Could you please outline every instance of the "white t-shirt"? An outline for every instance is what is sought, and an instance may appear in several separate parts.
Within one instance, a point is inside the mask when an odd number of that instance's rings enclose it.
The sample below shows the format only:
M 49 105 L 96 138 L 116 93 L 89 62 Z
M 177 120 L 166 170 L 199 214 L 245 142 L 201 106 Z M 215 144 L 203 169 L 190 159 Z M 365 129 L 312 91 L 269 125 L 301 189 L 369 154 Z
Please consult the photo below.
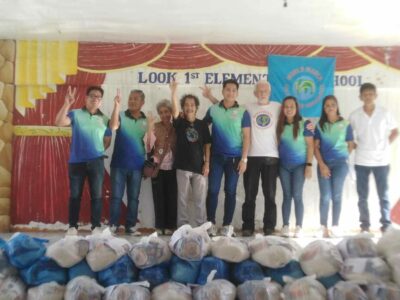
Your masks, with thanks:
M 355 152 L 355 164 L 365 166 L 382 166 L 389 165 L 390 157 L 389 136 L 392 130 L 398 127 L 397 123 L 393 116 L 384 108 L 376 105 L 375 108 L 371 116 L 368 116 L 365 112 L 362 107 L 354 111 L 350 116 L 350 122 L 354 132 L 354 140 L 357 145 Z
M 280 103 L 270 101 L 267 105 L 259 105 L 257 102 L 246 105 L 246 108 L 251 118 L 251 142 L 248 156 L 252 157 L 256 156 L 267 157 L 279 157 L 277 140 L 276 135 L 276 129 L 280 111 L 281 105 Z

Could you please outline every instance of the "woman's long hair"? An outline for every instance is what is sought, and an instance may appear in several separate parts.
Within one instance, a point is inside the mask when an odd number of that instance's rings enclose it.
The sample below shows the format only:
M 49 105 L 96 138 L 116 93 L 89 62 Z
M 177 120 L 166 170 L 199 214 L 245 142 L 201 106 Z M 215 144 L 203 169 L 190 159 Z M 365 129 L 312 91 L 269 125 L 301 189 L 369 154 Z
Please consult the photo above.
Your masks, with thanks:
M 289 100 L 293 100 L 295 102 L 296 110 L 295 117 L 294 115 L 293 122 L 293 135 L 294 139 L 296 139 L 298 135 L 299 129 L 299 121 L 303 119 L 302 118 L 300 114 L 299 107 L 297 100 L 294 96 L 288 96 L 284 98 L 282 102 L 281 109 L 276 130 L 277 136 L 278 141 L 280 141 L 282 133 L 283 133 L 285 124 L 287 123 L 287 119 L 284 113 L 284 108 L 285 102 Z
M 332 100 L 336 103 L 337 107 L 337 116 L 339 117 L 339 121 L 343 119 L 340 114 L 338 102 L 337 98 L 333 95 L 327 95 L 323 100 L 322 105 L 322 109 L 320 118 L 318 123 L 322 131 L 324 131 L 324 126 L 328 121 L 328 117 L 326 113 L 324 108 L 325 104 L 328 100 Z

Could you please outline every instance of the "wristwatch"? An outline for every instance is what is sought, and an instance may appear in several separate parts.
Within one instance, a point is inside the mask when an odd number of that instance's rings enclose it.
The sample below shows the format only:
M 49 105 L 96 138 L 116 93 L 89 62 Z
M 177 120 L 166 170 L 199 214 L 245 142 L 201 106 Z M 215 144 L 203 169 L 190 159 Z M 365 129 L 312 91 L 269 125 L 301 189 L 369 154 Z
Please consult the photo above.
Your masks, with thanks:
M 247 164 L 248 160 L 248 158 L 242 158 L 241 161 Z

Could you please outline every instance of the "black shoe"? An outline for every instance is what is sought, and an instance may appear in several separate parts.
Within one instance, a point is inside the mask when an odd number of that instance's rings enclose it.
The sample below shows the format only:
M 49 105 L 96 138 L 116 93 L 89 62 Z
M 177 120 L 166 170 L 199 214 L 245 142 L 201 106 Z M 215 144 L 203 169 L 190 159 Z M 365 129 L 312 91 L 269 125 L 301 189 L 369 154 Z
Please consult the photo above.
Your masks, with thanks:
M 263 229 L 264 235 L 268 236 L 269 235 L 273 235 L 275 231 L 274 229 L 266 228 Z
M 136 236 L 140 236 L 141 234 L 140 232 L 133 227 L 128 227 L 130 228 L 126 228 L 125 233 L 127 235 Z
M 254 231 L 250 229 L 243 229 L 242 232 L 242 236 L 245 237 L 249 237 L 253 235 Z

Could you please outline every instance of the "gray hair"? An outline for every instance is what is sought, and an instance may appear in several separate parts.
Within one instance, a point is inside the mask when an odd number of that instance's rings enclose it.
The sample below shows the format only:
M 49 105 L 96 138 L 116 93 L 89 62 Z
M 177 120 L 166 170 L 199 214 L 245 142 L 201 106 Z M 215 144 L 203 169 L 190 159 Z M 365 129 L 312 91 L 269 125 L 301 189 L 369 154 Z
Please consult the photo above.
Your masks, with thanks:
M 130 95 L 134 93 L 140 94 L 139 95 L 143 102 L 145 101 L 145 95 L 143 91 L 138 89 L 134 89 L 130 91 Z
M 264 79 L 260 79 L 255 85 L 254 87 L 254 91 L 256 91 L 258 86 L 261 85 L 265 84 L 268 85 L 268 86 L 271 91 L 271 86 L 269 82 L 268 81 Z
M 163 107 L 165 107 L 172 112 L 172 106 L 171 101 L 167 100 L 168 99 L 164 99 L 160 101 L 159 101 L 156 106 L 157 111 L 159 114 L 159 110 Z

